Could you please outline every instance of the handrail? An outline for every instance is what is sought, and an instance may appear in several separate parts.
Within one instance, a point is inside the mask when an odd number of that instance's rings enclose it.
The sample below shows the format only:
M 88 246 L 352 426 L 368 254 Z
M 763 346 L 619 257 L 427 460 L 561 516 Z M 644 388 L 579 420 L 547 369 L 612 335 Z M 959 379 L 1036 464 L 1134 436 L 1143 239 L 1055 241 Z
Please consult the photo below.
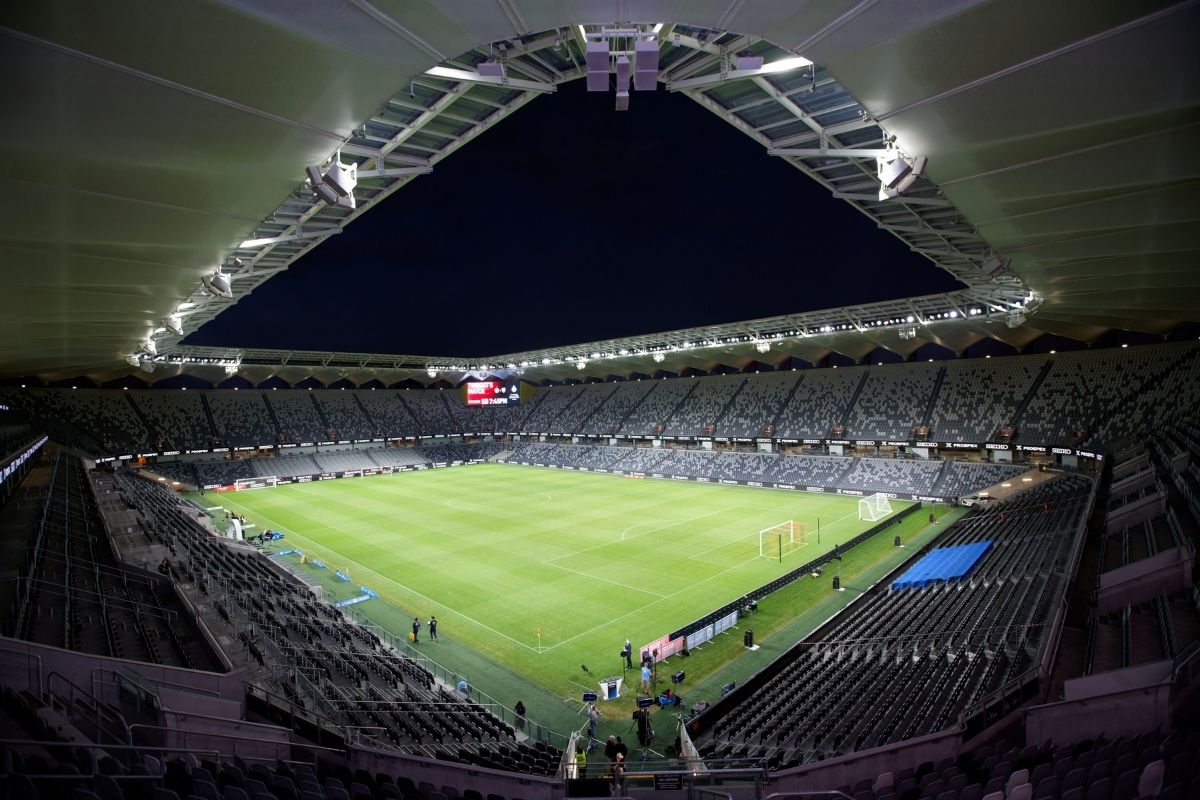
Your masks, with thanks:
M 89 701 L 95 714 L 95 722 L 98 732 L 105 732 L 112 736 L 124 732 L 124 743 L 131 743 L 132 739 L 129 731 L 129 727 L 123 716 L 106 708 L 97 698 L 58 672 L 53 670 L 47 677 L 47 693 L 51 698 L 59 696 L 55 693 L 54 683 L 56 678 L 66 684 L 72 691 L 65 700 L 69 702 L 73 710 L 83 716 L 87 710 L 79 708 L 73 693 L 77 692 Z M 115 732 L 107 729 L 101 724 L 102 720 L 121 726 L 119 730 Z
M 311 751 L 325 751 L 340 756 L 345 755 L 340 750 L 310 743 L 306 741 L 300 742 L 294 741 L 292 731 L 276 726 L 232 720 L 222 720 L 252 726 L 276 730 L 286 738 L 278 740 L 211 731 L 203 731 L 187 730 L 143 723 L 136 723 L 130 726 L 131 732 L 136 731 L 158 732 L 178 737 L 182 735 L 183 743 L 182 751 L 191 751 L 187 744 L 190 738 L 216 738 L 233 742 L 233 756 L 238 757 L 246 757 L 238 753 L 238 742 L 251 742 L 258 746 L 285 747 L 290 751 L 293 747 Z M 221 720 L 222 718 L 198 714 L 191 714 L 202 719 Z M 312 761 L 307 763 L 317 764 L 317 758 L 314 752 Z M 163 740 L 170 740 L 164 735 Z
M 105 752 L 112 751 L 142 753 L 178 753 L 209 757 L 217 764 L 221 764 L 222 754 L 215 750 L 195 750 L 184 748 L 132 745 L 107 745 L 85 742 L 70 742 L 69 748 Z M 39 747 L 53 751 L 64 747 L 65 742 L 49 740 L 12 739 L 0 739 L 0 748 Z M 60 774 L 56 773 L 43 775 L 24 773 L 29 777 L 52 779 L 67 779 L 78 780 L 82 777 L 93 778 L 100 774 L 97 770 L 99 759 L 93 757 L 91 773 Z M 116 780 L 161 780 L 161 775 L 115 774 L 108 776 Z M 7 773 L 0 771 L 0 779 L 8 778 Z

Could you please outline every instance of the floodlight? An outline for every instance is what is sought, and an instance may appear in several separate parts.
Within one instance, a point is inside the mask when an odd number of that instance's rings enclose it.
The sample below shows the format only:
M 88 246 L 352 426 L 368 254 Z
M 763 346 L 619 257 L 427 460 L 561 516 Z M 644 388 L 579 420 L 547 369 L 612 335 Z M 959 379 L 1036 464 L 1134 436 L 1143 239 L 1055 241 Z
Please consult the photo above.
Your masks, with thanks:
M 142 351 L 150 355 L 157 355 L 157 350 L 155 342 L 151 339 L 147 339 L 142 342 L 140 346 Z
M 336 157 L 324 177 L 324 183 L 332 187 L 337 194 L 342 197 L 347 197 L 351 195 L 357 183 L 357 163 L 352 163 L 348 165 L 341 164 Z
M 924 156 L 919 156 L 912 160 L 911 171 L 894 187 L 897 194 L 903 195 L 918 181 L 926 166 L 928 159 Z
M 231 285 L 229 277 L 222 273 L 218 267 L 211 275 L 206 275 L 202 280 L 203 285 L 213 294 L 221 297 L 230 298 L 233 296 Z
M 431 368 L 427 370 L 428 377 L 432 379 L 437 377 L 437 371 Z
M 182 321 L 181 315 L 176 314 L 172 314 L 162 319 L 163 326 L 170 332 L 178 336 L 183 336 Z
M 653 360 L 657 363 L 662 363 L 665 359 L 664 354 L 660 353 L 655 353 L 653 356 Z
M 584 370 L 587 365 L 587 360 L 580 360 L 577 364 L 577 368 L 580 370 Z
M 912 166 L 897 153 L 894 153 L 892 158 L 883 157 L 879 158 L 879 176 L 882 188 L 895 189 L 900 182 L 912 171 Z
M 314 188 L 323 183 L 323 177 L 320 168 L 316 166 L 310 166 L 306 168 L 306 172 L 309 182 Z
M 137 368 L 141 366 L 141 362 L 139 358 L 136 354 L 131 354 L 125 357 L 125 362 L 132 367 Z
M 226 375 L 231 376 L 236 375 L 240 367 L 240 363 L 234 363 L 225 365 L 224 370 Z
M 1003 259 L 995 252 L 991 250 L 984 258 L 980 265 L 980 270 L 986 277 L 993 278 L 1001 272 L 1005 270 L 1007 266 L 1007 261 Z
M 760 353 L 766 353 L 771 350 L 771 346 L 770 342 L 764 341 L 759 341 L 756 345 L 756 350 Z

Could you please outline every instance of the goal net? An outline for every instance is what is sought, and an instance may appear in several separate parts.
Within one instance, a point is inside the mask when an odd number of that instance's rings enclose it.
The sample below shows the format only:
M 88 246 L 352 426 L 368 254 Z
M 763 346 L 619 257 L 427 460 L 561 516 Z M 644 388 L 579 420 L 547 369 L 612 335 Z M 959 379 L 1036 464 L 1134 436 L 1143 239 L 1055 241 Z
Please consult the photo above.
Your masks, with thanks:
M 783 556 L 807 545 L 809 540 L 807 524 L 801 521 L 793 520 L 788 520 L 773 526 L 759 531 L 759 539 L 760 557 L 781 560 Z
M 253 478 L 239 479 L 235 482 L 234 487 L 236 491 L 272 487 L 276 486 L 277 482 L 277 477 L 257 477 Z
M 876 521 L 883 519 L 893 512 L 888 497 L 880 492 L 860 499 L 859 504 L 859 520 Z

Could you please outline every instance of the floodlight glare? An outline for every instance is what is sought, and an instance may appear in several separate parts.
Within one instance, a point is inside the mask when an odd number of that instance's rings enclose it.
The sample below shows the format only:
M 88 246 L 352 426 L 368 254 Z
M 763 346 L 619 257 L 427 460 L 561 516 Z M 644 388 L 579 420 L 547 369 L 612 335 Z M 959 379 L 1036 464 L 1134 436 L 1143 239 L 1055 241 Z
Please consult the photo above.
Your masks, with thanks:
M 125 357 L 125 362 L 132 367 L 137 368 L 141 366 L 141 362 L 139 358 L 136 354 L 131 354 Z
M 142 351 L 150 355 L 157 355 L 157 350 L 155 342 L 151 339 L 144 340 L 140 346 Z
M 771 346 L 770 342 L 764 341 L 759 341 L 756 345 L 756 350 L 760 353 L 766 353 L 771 350 Z
M 665 359 L 665 355 L 659 352 L 653 355 L 653 360 L 657 363 L 662 363 Z
M 165 317 L 162 321 L 163 326 L 170 332 L 178 336 L 183 336 L 182 321 L 182 317 L 176 313 Z

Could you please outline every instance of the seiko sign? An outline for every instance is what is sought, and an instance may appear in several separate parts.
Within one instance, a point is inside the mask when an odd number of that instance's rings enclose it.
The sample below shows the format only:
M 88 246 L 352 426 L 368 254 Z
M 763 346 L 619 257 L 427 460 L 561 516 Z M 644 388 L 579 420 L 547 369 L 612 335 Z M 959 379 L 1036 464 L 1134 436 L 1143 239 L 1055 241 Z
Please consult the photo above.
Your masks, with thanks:
M 804 439 L 800 441 L 805 444 L 818 445 L 822 444 L 822 440 L 818 439 Z M 796 440 L 780 440 L 786 442 L 793 442 Z
M 175 456 L 179 455 L 181 451 L 177 450 L 171 450 L 167 451 L 163 451 L 160 455 L 165 456 Z
M 764 483 L 755 481 L 747 481 L 745 485 L 755 487 L 762 487 Z
M 985 446 L 986 449 L 993 450 L 999 450 L 1006 451 L 1010 450 L 1010 446 L 1008 444 L 998 443 L 987 443 Z
M 920 441 L 915 443 L 915 447 L 930 448 L 937 448 L 938 444 L 935 442 L 924 442 Z
M 1051 449 L 1052 454 L 1068 455 L 1072 455 L 1073 451 L 1068 448 L 1063 448 L 1055 447 Z
M 855 446 L 876 446 L 877 443 L 876 440 L 855 440 Z
M 710 478 L 704 477 L 697 477 L 696 480 L 697 482 L 706 483 L 710 482 Z
M 827 490 L 824 487 L 806 486 L 805 491 L 816 493 L 823 493 Z

